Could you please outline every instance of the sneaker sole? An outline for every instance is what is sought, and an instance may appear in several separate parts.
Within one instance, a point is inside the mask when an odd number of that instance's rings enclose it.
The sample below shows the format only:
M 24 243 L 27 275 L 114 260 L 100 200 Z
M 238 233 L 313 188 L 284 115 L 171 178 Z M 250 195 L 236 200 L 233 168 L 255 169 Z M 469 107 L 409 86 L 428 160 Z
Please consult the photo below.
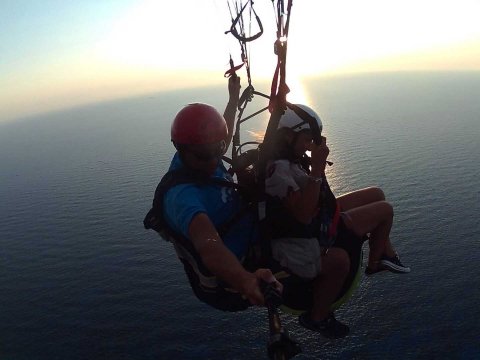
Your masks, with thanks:
M 388 267 L 388 270 L 398 273 L 408 273 L 412 270 L 409 268 L 400 266 L 387 260 L 381 260 L 380 263 L 385 266 Z

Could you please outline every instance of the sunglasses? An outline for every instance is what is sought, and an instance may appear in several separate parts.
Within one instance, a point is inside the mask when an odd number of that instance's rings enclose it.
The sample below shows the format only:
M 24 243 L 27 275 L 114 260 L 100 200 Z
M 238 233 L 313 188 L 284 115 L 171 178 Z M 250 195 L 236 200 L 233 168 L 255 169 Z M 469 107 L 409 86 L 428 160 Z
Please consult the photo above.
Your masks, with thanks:
M 194 145 L 184 148 L 189 152 L 199 161 L 204 162 L 208 162 L 214 159 L 218 159 L 225 153 L 226 147 L 226 143 L 222 140 L 221 142 L 211 145 L 206 145 L 196 146 Z

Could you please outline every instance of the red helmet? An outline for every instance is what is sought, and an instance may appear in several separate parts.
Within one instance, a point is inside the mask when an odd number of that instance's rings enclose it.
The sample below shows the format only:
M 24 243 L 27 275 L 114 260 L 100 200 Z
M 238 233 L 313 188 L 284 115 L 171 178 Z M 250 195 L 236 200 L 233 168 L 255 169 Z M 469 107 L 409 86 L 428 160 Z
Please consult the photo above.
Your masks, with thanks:
M 213 107 L 209 105 L 201 103 L 194 103 L 186 106 L 178 112 L 171 126 L 171 140 L 178 144 L 210 144 L 219 142 L 226 139 L 228 134 L 227 125 L 225 120 L 221 114 Z

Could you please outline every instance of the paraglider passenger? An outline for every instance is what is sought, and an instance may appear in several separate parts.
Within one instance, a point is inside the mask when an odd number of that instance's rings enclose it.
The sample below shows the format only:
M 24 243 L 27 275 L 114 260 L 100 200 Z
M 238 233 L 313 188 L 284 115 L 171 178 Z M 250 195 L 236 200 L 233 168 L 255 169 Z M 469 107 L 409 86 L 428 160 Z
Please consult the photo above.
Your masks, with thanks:
M 370 188 L 361 190 L 335 198 L 327 184 L 325 169 L 329 152 L 325 137 L 321 136 L 320 144 L 315 144 L 309 124 L 291 109 L 287 109 L 284 115 L 280 118 L 275 140 L 273 159 L 268 162 L 266 171 L 265 190 L 269 198 L 267 202 L 267 216 L 273 229 L 271 246 L 273 257 L 292 273 L 306 280 L 310 280 L 314 299 L 312 309 L 301 315 L 299 320 L 302 325 L 327 337 L 336 338 L 345 336 L 350 330 L 347 326 L 336 320 L 330 308 L 340 291 L 349 269 L 349 258 L 344 249 L 335 246 L 334 242 L 348 236 L 348 241 L 362 241 L 366 234 L 370 234 L 370 251 L 366 274 L 369 275 L 384 270 L 405 274 L 411 270 L 401 263 L 390 242 L 389 235 L 392 224 L 393 214 L 392 207 L 386 200 L 380 188 Z M 302 110 L 315 119 L 321 132 L 322 127 L 321 120 L 314 110 L 304 105 L 296 105 Z M 311 162 L 310 166 L 304 164 L 306 150 L 311 152 Z M 288 297 L 289 287 L 284 288 L 284 297 Z

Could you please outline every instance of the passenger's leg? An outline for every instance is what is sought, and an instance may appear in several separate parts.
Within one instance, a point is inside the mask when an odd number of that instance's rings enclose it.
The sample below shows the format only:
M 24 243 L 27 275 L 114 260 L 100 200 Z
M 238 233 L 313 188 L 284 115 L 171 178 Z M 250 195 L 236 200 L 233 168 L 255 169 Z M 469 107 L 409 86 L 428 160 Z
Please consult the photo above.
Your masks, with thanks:
M 390 257 L 396 255 L 392 247 L 390 241 L 389 236 L 393 221 L 393 208 L 387 201 L 378 201 L 373 203 L 358 207 L 353 208 L 345 212 L 347 216 L 344 219 L 345 225 L 353 231 L 357 235 L 361 237 L 370 232 L 369 245 L 370 249 L 368 265 L 371 269 L 376 269 L 378 260 L 384 254 Z
M 325 319 L 329 313 L 330 306 L 332 305 L 341 289 L 349 271 L 350 262 L 349 257 L 346 251 L 339 248 L 330 248 L 326 255 L 322 256 L 322 273 L 314 281 L 314 304 L 311 313 L 312 320 L 317 321 Z
M 385 200 L 384 192 L 380 188 L 376 187 L 370 187 L 363 189 L 354 191 L 337 197 L 337 200 L 342 210 L 345 211 L 375 202 Z

